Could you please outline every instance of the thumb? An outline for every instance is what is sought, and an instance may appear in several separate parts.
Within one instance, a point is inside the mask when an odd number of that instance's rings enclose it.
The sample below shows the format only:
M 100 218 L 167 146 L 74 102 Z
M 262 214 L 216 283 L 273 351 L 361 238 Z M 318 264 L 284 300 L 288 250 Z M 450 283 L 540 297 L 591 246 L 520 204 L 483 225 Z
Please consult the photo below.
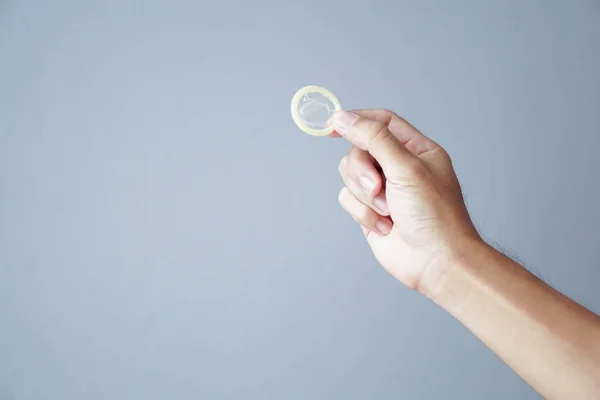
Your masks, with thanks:
M 381 122 L 368 119 L 349 112 L 341 111 L 334 114 L 330 122 L 336 132 L 360 149 L 367 151 L 377 160 L 388 180 L 402 182 L 415 177 L 415 172 L 423 166 L 421 160 L 408 151 L 389 130 L 387 126 Z

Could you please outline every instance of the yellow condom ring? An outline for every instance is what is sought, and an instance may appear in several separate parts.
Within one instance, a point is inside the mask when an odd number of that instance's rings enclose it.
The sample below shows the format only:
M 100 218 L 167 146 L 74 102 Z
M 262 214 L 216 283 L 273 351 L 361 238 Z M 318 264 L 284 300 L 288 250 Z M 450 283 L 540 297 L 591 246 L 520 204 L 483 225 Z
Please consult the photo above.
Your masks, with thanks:
M 336 112 L 342 110 L 340 103 L 334 94 L 328 90 L 319 86 L 311 85 L 304 87 L 297 91 L 292 100 L 291 105 L 291 109 L 292 117 L 295 123 L 301 130 L 310 135 L 317 136 L 326 136 L 332 133 L 335 128 L 326 125 L 327 120 Z

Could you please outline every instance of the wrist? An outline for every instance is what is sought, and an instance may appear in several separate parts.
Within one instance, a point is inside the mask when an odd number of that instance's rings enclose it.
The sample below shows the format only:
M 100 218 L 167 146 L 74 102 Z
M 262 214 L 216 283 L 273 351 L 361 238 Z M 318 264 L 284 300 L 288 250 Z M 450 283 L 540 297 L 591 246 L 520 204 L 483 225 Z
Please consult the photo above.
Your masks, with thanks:
M 469 238 L 459 241 L 439 252 L 436 257 L 422 275 L 419 287 L 419 292 L 446 308 L 451 303 L 460 302 L 469 293 L 472 282 L 470 278 L 476 276 L 485 259 L 493 257 L 496 250 L 478 237 L 476 238 Z

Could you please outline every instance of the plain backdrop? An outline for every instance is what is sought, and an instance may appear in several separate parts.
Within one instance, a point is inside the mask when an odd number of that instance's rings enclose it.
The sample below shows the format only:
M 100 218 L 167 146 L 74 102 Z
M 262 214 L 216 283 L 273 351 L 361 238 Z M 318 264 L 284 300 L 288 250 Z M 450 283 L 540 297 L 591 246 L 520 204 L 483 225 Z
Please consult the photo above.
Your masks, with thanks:
M 294 91 L 307 84 L 323 85 L 335 93 L 345 108 L 392 108 L 450 151 L 475 222 L 486 238 L 514 253 L 553 286 L 600 313 L 599 277 L 600 187 L 600 3 L 596 1 L 289 1 L 261 0 L 237 2 L 160 0 L 68 1 L 0 0 L 0 400 L 147 399 L 538 399 L 538 395 L 455 320 L 432 303 L 399 285 L 376 264 L 358 228 L 336 203 L 341 184 L 336 165 L 349 146 L 343 140 L 305 136 L 291 121 L 289 106 Z

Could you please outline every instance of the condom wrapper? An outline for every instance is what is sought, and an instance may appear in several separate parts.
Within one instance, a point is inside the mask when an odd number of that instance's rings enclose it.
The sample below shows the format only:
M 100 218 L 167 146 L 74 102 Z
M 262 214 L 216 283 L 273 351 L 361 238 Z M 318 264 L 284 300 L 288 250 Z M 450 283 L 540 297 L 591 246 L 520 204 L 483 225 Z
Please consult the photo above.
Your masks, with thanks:
M 339 101 L 333 93 L 323 87 L 311 85 L 312 86 L 306 86 L 297 91 L 292 100 L 291 105 L 291 111 L 293 120 L 300 129 L 306 133 L 313 136 L 326 136 L 332 133 L 334 129 L 333 126 L 328 126 L 327 122 L 335 112 L 343 110 L 342 109 Z

